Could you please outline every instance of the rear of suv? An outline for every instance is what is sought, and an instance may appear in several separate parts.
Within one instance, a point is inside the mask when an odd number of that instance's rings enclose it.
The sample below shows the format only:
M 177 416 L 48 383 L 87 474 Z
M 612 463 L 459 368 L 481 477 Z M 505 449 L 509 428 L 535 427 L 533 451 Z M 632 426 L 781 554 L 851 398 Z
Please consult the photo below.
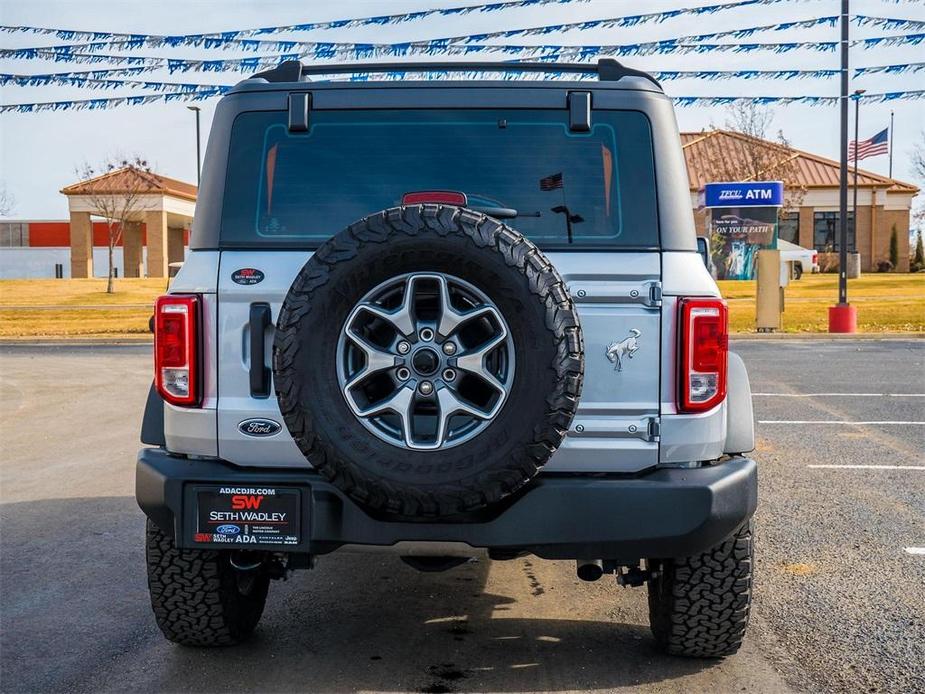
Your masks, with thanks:
M 750 520 L 756 507 L 756 465 L 743 455 L 754 447 L 750 390 L 743 361 L 727 349 L 727 308 L 698 254 L 687 177 L 671 102 L 649 75 L 604 59 L 596 65 L 554 65 L 577 76 L 575 81 L 311 81 L 310 72 L 373 73 L 397 69 L 387 65 L 305 67 L 294 61 L 244 81 L 222 99 L 215 113 L 187 261 L 155 309 L 155 377 L 144 418 L 135 496 L 147 517 L 147 561 L 151 600 L 158 625 L 169 640 L 190 646 L 230 645 L 249 635 L 260 619 L 270 582 L 342 548 L 390 550 L 420 570 L 447 570 L 478 553 L 503 561 L 528 554 L 575 561 L 578 576 L 590 581 L 612 573 L 622 585 L 648 587 L 652 634 L 668 653 L 705 657 L 734 654 L 743 639 L 750 604 L 753 554 Z M 549 64 L 414 64 L 414 70 L 550 71 Z

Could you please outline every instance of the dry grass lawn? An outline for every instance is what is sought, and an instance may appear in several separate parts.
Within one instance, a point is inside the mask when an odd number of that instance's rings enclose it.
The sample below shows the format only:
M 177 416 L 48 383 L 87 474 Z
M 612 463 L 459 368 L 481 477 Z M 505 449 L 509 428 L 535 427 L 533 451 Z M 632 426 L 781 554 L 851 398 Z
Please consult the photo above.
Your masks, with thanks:
M 858 329 L 862 332 L 925 332 L 925 273 L 911 274 L 876 273 L 863 275 L 848 282 L 848 301 L 857 307 Z M 837 302 L 838 292 L 838 278 L 836 274 L 805 275 L 799 281 L 792 281 L 785 290 L 785 310 L 783 316 L 783 331 L 788 333 L 811 332 L 826 332 L 828 327 L 828 307 Z M 731 332 L 754 332 L 756 281 L 723 281 L 718 283 L 724 296 L 729 302 Z
M 0 280 L 0 337 L 9 339 L 89 337 L 142 338 L 150 335 L 147 326 L 154 298 L 165 291 L 166 281 L 161 279 L 123 279 L 116 280 L 116 294 L 105 294 L 106 281 L 99 279 L 73 280 Z M 914 274 L 869 274 L 849 282 L 849 300 L 857 306 L 859 329 L 864 332 L 925 332 L 925 273 Z M 837 276 L 833 274 L 806 276 L 790 284 L 785 295 L 784 332 L 825 332 L 827 328 L 827 308 L 837 300 Z M 755 281 L 725 281 L 720 283 L 723 294 L 729 301 L 731 330 L 735 332 L 754 332 Z
M 106 294 L 106 279 L 95 279 L 41 280 L 0 280 L 0 308 L 12 306 L 69 306 L 82 305 L 105 306 L 124 306 L 128 304 L 140 304 L 151 305 L 156 297 L 165 291 L 167 284 L 166 279 L 116 279 L 114 282 L 115 294 Z
M 149 336 L 148 323 L 155 297 L 164 292 L 167 281 L 163 279 L 123 279 L 115 280 L 115 294 L 106 294 L 106 279 L 44 280 L 0 280 L 0 338 L 54 338 L 85 337 L 136 338 Z

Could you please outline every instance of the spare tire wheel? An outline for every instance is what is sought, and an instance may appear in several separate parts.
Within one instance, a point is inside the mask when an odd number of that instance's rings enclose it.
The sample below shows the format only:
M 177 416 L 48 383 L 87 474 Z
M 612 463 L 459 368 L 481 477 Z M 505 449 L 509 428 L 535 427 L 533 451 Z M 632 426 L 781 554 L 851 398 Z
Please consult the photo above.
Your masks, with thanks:
M 450 516 L 492 504 L 515 491 L 532 478 L 560 445 L 577 409 L 583 377 L 582 338 L 577 313 L 562 278 L 544 254 L 520 234 L 493 219 L 467 209 L 438 205 L 396 207 L 364 218 L 324 242 L 299 273 L 282 305 L 275 334 L 273 361 L 275 387 L 284 421 L 299 448 L 320 475 L 367 508 L 406 517 Z

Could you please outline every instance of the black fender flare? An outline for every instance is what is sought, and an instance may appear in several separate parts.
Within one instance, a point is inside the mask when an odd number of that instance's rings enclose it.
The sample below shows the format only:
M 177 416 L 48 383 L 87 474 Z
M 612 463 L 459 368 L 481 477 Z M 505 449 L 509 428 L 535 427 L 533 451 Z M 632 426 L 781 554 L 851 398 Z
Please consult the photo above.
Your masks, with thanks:
M 152 381 L 150 387 L 144 412 L 140 437 L 143 444 L 162 447 L 166 447 L 166 442 L 164 428 L 164 401 Z

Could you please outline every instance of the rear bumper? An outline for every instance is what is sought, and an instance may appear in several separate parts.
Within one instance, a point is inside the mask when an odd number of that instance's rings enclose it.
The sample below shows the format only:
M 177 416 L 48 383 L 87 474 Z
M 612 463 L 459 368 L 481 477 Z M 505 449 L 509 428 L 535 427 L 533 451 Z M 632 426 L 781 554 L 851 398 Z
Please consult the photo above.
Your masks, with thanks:
M 754 460 L 738 457 L 714 466 L 695 469 L 659 469 L 634 477 L 541 475 L 515 495 L 476 518 L 455 522 L 400 522 L 374 517 L 310 470 L 243 468 L 218 461 L 190 460 L 170 455 L 161 449 L 146 448 L 138 454 L 135 498 L 146 515 L 166 532 L 173 532 L 179 547 L 192 547 L 196 526 L 194 486 L 212 484 L 240 487 L 283 487 L 300 489 L 301 540 L 297 546 L 279 547 L 280 551 L 323 555 L 345 544 L 387 546 L 403 541 L 463 542 L 474 547 L 508 551 L 525 551 L 550 559 L 602 558 L 625 559 L 681 557 L 700 552 L 724 539 L 753 515 L 757 504 L 757 469 Z

